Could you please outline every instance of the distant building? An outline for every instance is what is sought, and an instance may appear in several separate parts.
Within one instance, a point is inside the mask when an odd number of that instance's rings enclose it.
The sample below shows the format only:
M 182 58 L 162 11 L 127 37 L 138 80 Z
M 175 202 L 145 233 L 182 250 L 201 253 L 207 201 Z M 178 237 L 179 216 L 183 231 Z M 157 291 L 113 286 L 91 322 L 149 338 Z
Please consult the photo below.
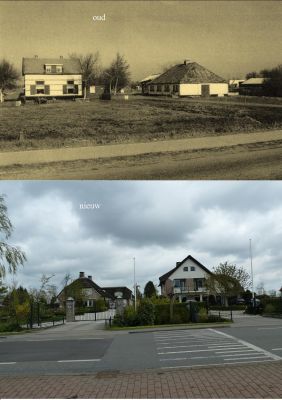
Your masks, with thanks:
M 239 89 L 239 93 L 240 95 L 253 96 L 260 96 L 264 95 L 265 84 L 267 80 L 266 78 L 259 78 L 255 77 L 257 78 L 251 78 L 247 80 L 240 84 Z
M 239 88 L 241 84 L 246 80 L 244 79 L 232 79 L 234 80 L 229 80 L 229 91 L 232 92 L 239 93 Z
M 228 85 L 227 81 L 195 62 L 190 60 L 185 60 L 182 64 L 175 65 L 159 76 L 151 81 L 148 85 L 149 91 L 149 95 L 167 95 L 190 96 L 223 96 L 228 94 Z
M 79 278 L 75 280 L 65 287 L 59 294 L 57 298 L 61 307 L 65 305 L 66 298 L 73 297 L 74 299 L 79 305 L 84 306 L 91 307 L 95 305 L 95 300 L 102 299 L 106 301 L 114 300 L 114 298 L 93 281 L 92 276 L 88 276 L 86 277 L 84 272 L 79 272 Z
M 133 303 L 134 297 L 132 291 L 126 287 L 103 287 L 103 291 L 104 290 L 111 295 L 115 302 L 120 301 L 123 305 L 124 306 L 132 305 Z M 113 306 L 113 302 L 111 300 L 109 304 Z
M 82 97 L 82 77 L 81 68 L 78 60 L 59 58 L 39 58 L 36 56 L 33 58 L 23 58 L 22 63 L 22 73 L 24 77 L 25 98 L 36 98 L 40 97 L 49 98 L 65 98 Z

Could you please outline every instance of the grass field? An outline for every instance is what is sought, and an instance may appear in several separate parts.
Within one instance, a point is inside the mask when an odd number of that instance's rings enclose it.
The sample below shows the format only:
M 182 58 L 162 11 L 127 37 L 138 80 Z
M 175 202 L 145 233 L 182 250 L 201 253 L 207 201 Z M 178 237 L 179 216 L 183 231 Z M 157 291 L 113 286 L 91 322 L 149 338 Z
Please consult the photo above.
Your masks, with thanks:
M 282 109 L 269 106 L 258 107 L 254 105 L 240 104 L 224 101 L 213 102 L 172 99 L 155 99 L 133 96 L 127 101 L 121 98 L 106 102 L 98 100 L 87 102 L 58 101 L 54 103 L 36 105 L 32 103 L 19 107 L 0 107 L 0 144 L 1 150 L 14 150 L 38 148 L 49 148 L 69 146 L 86 146 L 90 144 L 100 144 L 134 142 L 140 142 L 167 139 L 175 139 L 189 137 L 212 136 L 234 133 L 239 133 L 282 128 Z

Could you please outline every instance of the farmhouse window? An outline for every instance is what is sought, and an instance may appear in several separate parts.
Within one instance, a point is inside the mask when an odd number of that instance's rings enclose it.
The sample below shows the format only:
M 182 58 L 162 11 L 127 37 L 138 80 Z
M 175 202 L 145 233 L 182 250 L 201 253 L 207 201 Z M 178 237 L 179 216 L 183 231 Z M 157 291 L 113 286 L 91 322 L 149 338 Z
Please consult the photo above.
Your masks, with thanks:
M 62 73 L 62 66 L 58 65 L 56 67 L 56 73 Z
M 167 92 L 171 91 L 170 90 L 170 88 L 168 84 L 167 83 L 164 87 L 164 91 Z
M 38 89 L 37 87 L 36 92 L 38 94 L 45 94 L 44 88 L 42 89 L 43 88 Z
M 157 85 L 157 92 L 161 92 L 162 90 L 162 86 L 161 85 Z
M 155 89 L 154 85 L 150 85 L 149 88 L 150 91 L 153 92 L 155 91 Z
M 183 268 L 183 271 L 188 271 L 188 267 L 187 266 Z
M 191 271 L 195 271 L 195 267 L 193 266 L 191 266 L 190 269 Z
M 180 85 L 176 84 L 174 85 L 173 86 L 173 92 L 178 92 L 179 90 L 179 86 Z
M 51 73 L 51 66 L 50 65 L 46 65 L 46 73 Z

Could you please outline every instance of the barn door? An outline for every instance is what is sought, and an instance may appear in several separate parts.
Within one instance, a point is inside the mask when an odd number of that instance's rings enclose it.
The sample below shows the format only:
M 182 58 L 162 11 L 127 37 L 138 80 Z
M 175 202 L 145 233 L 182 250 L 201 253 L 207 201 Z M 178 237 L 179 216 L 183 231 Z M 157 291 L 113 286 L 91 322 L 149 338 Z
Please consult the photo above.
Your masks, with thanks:
M 201 85 L 201 95 L 204 97 L 206 97 L 210 95 L 210 85 L 206 84 L 202 84 L 204 85 Z

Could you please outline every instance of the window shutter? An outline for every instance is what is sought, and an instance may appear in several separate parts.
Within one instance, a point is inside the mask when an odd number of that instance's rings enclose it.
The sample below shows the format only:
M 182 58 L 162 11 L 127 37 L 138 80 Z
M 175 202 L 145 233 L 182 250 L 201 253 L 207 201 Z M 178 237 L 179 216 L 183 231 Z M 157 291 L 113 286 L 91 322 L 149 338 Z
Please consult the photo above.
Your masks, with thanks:
M 36 93 L 36 85 L 30 85 L 30 93 L 31 95 L 35 95 Z
M 78 85 L 74 85 L 74 94 L 78 94 Z
M 63 94 L 67 94 L 67 85 L 63 85 Z
M 50 95 L 50 85 L 45 85 L 44 88 L 44 92 L 46 95 Z

